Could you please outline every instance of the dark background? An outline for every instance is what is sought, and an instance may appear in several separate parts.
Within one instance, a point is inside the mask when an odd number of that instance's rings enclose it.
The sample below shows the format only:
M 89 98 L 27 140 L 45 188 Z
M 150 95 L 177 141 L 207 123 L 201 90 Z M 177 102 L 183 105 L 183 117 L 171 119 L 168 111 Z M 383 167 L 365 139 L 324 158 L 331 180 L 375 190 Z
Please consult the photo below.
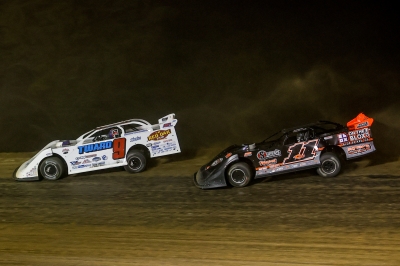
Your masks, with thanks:
M 370 3 L 359 1 L 320 1 L 301 3 L 290 1 L 126 1 L 119 0 L 101 1 L 2 0 L 0 4 L 0 127 L 2 134 L 0 141 L 0 152 L 29 151 L 38 150 L 54 139 L 73 139 L 94 127 L 132 118 L 143 118 L 154 124 L 162 116 L 175 112 L 179 121 L 177 129 L 183 151 L 231 143 L 252 142 L 258 141 L 282 128 L 323 119 L 336 121 L 344 124 L 362 112 L 376 120 L 372 128 L 378 150 L 389 155 L 399 155 L 400 113 L 399 101 L 400 75 L 399 32 L 398 9 L 388 2 Z

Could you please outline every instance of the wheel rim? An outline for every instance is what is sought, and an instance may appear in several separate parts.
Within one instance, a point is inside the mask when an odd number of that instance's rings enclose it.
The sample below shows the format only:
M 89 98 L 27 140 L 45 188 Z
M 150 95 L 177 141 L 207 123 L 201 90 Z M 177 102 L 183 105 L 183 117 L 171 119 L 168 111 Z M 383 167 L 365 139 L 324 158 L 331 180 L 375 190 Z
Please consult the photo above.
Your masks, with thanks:
M 55 178 L 57 177 L 59 172 L 57 166 L 55 164 L 51 163 L 45 165 L 44 170 L 46 177 L 50 178 L 53 179 L 51 178 Z
M 142 165 L 142 161 L 137 157 L 134 157 L 130 159 L 129 162 L 129 167 L 133 170 L 138 170 L 141 166 Z
M 334 172 L 336 169 L 336 165 L 335 161 L 331 160 L 325 160 L 322 164 L 321 168 L 326 174 L 330 174 Z
M 240 169 L 236 169 L 231 172 L 231 179 L 234 183 L 239 184 L 244 183 L 247 178 L 247 177 L 244 171 Z

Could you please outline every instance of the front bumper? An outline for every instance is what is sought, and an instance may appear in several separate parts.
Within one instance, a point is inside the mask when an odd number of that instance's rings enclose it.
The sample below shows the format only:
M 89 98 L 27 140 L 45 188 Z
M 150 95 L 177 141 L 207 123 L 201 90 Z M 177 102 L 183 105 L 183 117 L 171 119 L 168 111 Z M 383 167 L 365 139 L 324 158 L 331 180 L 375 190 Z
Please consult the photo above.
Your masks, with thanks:
M 38 176 L 22 177 L 17 177 L 17 173 L 20 168 L 20 166 L 16 168 L 13 173 L 13 176 L 12 176 L 14 180 L 19 181 L 37 181 L 39 180 L 39 176 L 37 175 Z
M 198 172 L 194 173 L 193 180 L 194 183 L 196 187 L 203 189 L 207 189 L 227 186 L 227 185 L 224 174 L 224 168 L 221 168 L 211 172 L 209 172 L 202 167 Z

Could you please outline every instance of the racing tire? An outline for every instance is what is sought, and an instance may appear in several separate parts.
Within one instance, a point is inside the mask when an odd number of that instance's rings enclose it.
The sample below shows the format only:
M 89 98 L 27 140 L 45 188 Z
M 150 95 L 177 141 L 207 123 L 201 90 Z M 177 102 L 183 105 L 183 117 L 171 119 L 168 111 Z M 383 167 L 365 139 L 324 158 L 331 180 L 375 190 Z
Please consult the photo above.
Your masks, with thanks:
M 341 169 L 341 162 L 337 155 L 334 153 L 328 152 L 323 154 L 322 155 L 320 160 L 321 164 L 320 166 L 317 170 L 317 172 L 320 176 L 325 177 L 334 177 L 338 175 Z
M 64 172 L 64 168 L 63 163 L 59 158 L 55 157 L 48 157 L 43 160 L 40 165 L 39 170 L 41 175 L 44 179 L 53 181 L 58 179 L 62 177 Z
M 145 171 L 147 161 L 146 158 L 143 153 L 137 150 L 133 150 L 128 153 L 126 157 L 127 165 L 124 166 L 124 168 L 127 172 L 132 173 L 138 173 L 143 171 L 144 169 Z
M 251 182 L 252 178 L 252 173 L 251 169 L 248 164 L 247 164 L 243 162 L 240 162 L 233 165 L 229 168 L 227 177 L 230 184 L 235 187 L 244 187 L 248 185 Z

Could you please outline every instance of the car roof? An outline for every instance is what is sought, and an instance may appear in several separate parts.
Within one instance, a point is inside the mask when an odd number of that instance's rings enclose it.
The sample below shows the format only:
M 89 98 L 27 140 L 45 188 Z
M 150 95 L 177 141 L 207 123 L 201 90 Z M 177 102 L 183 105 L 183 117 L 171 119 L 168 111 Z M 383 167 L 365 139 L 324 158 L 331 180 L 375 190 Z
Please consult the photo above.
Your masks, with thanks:
M 298 130 L 305 130 L 308 128 L 318 127 L 320 126 L 329 124 L 334 125 L 338 128 L 340 128 L 345 127 L 342 125 L 334 122 L 322 120 L 313 123 L 305 124 L 300 126 L 288 128 L 282 130 L 282 133 L 292 132 Z
M 129 124 L 137 124 L 143 126 L 147 125 L 150 126 L 152 125 L 147 121 L 142 119 L 129 119 L 131 120 L 127 120 L 115 123 L 102 126 L 96 127 L 95 130 L 103 129 L 109 127 L 115 126 L 119 126 Z

